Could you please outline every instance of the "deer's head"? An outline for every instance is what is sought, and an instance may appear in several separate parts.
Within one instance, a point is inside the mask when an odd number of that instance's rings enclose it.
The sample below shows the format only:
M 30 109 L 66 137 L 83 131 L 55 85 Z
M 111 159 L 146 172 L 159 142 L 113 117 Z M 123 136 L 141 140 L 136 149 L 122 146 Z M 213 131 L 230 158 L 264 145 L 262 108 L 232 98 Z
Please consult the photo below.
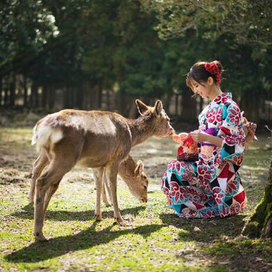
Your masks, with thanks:
M 159 100 L 156 101 L 154 106 L 152 107 L 148 106 L 138 99 L 135 100 L 138 110 L 139 114 L 145 119 L 148 124 L 149 129 L 152 131 L 154 136 L 163 137 L 172 135 L 174 133 L 174 129 L 173 128 L 170 124 L 170 119 L 163 108 L 163 103 Z
M 143 171 L 144 166 L 142 161 L 139 160 L 136 167 L 131 175 L 128 180 L 124 180 L 127 184 L 131 193 L 139 200 L 143 202 L 147 202 L 147 194 L 148 180 L 146 175 Z

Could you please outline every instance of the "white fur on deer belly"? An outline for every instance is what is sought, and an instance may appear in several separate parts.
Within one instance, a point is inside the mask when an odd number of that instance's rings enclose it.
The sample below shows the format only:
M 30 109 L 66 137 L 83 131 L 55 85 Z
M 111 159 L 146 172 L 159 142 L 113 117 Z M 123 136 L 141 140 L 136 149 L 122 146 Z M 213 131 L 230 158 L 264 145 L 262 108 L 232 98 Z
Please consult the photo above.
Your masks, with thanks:
M 91 132 L 95 134 L 110 135 L 116 135 L 116 127 L 113 123 L 108 116 L 97 116 L 93 115 L 89 116 L 78 116 L 74 115 L 76 116 L 71 116 L 69 121 L 70 125 L 78 129 L 82 129 L 86 132 Z

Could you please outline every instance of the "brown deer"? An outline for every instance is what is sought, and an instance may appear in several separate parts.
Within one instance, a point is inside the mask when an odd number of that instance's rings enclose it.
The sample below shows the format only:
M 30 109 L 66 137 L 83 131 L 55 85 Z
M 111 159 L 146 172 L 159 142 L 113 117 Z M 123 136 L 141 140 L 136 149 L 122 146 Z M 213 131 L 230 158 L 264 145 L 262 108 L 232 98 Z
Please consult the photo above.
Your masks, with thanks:
M 40 155 L 34 164 L 33 176 L 35 187 L 34 216 L 35 225 L 34 228 L 34 235 L 36 240 L 44 241 L 46 239 L 42 231 L 45 215 L 50 199 L 57 189 L 62 177 L 68 172 L 77 164 L 87 167 L 93 168 L 96 184 L 97 191 L 101 192 L 103 183 L 102 178 L 104 173 L 109 182 L 114 212 L 114 217 L 118 224 L 124 225 L 118 206 L 116 187 L 118 169 L 120 164 L 128 155 L 132 147 L 144 141 L 148 138 L 154 135 L 159 137 L 170 136 L 174 131 L 169 122 L 170 120 L 165 112 L 161 101 L 157 100 L 154 107 L 147 106 L 141 101 L 137 99 L 135 102 L 141 117 L 134 120 L 126 118 L 117 113 L 101 111 L 63 110 L 59 112 L 48 115 L 39 121 L 34 128 L 32 144 L 35 144 Z M 95 214 L 97 219 L 101 219 L 101 194 L 97 192 Z M 42 175 L 41 174 L 47 160 L 49 161 L 49 165 Z
M 118 173 L 122 179 L 127 185 L 132 195 L 133 195 L 139 200 L 143 202 L 147 202 L 147 194 L 148 180 L 146 175 L 143 171 L 143 164 L 140 160 L 136 163 L 130 155 L 128 155 L 128 157 L 121 162 L 118 169 Z M 110 206 L 106 194 L 105 186 L 107 189 L 108 194 L 110 197 L 112 203 L 112 201 L 111 192 L 109 186 L 104 174 L 104 182 L 102 190 L 102 199 L 106 206 Z
M 148 180 L 146 175 L 143 171 L 143 164 L 140 160 L 136 163 L 129 154 L 120 164 L 118 169 L 118 173 L 127 185 L 132 195 L 133 195 L 139 200 L 143 202 L 147 202 L 147 192 Z M 31 184 L 29 195 L 29 202 L 32 203 L 34 202 L 35 182 L 37 178 L 37 175 L 40 175 L 40 171 L 45 170 L 40 168 L 34 167 L 32 175 Z M 110 206 L 105 191 L 105 186 L 110 197 L 112 200 L 108 182 L 103 174 L 104 178 L 104 183 L 102 189 L 102 199 L 106 206 Z M 46 155 L 43 156 L 45 161 L 43 166 L 46 166 L 49 162 Z M 45 151 L 41 151 L 41 153 Z

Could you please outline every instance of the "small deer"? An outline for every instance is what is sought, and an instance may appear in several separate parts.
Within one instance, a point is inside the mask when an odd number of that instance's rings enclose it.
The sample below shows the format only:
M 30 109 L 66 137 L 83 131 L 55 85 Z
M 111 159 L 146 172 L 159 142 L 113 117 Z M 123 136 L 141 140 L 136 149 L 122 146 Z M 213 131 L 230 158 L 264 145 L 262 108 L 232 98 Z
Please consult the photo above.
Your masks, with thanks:
M 130 155 L 128 155 L 128 157 L 120 163 L 119 167 L 118 172 L 122 179 L 127 185 L 132 195 L 133 195 L 139 200 L 143 202 L 147 202 L 147 194 L 148 180 L 146 175 L 143 171 L 143 164 L 140 160 L 136 163 Z M 102 199 L 106 206 L 110 206 L 106 194 L 105 186 L 107 189 L 108 194 L 110 197 L 112 203 L 111 192 L 108 183 L 104 175 L 104 182 L 102 190 Z
M 143 171 L 143 164 L 140 160 L 136 163 L 130 155 L 125 159 L 121 162 L 118 169 L 118 173 L 127 185 L 132 195 L 134 195 L 138 200 L 143 202 L 147 202 L 147 192 L 148 180 L 146 175 Z M 34 167 L 34 170 L 32 174 L 31 184 L 30 188 L 29 197 L 29 202 L 32 203 L 34 202 L 35 185 L 35 181 L 37 178 L 37 171 L 38 169 Z M 103 175 L 104 179 L 104 183 L 102 189 L 102 199 L 106 206 L 110 206 L 106 194 L 105 189 L 105 185 L 108 193 L 111 199 L 111 194 L 108 182 L 107 181 L 105 175 Z M 43 156 L 46 161 L 43 166 L 46 166 L 49 162 L 46 156 Z M 41 169 L 38 170 L 41 171 Z
M 117 113 L 104 111 L 63 110 L 49 115 L 38 121 L 33 130 L 32 144 L 35 144 L 39 155 L 34 164 L 33 173 L 33 184 L 35 184 L 34 219 L 34 236 L 36 240 L 42 241 L 46 240 L 42 230 L 44 224 L 45 214 L 50 200 L 52 196 L 56 191 L 63 176 L 73 168 L 76 164 L 87 167 L 93 168 L 97 191 L 95 214 L 97 219 L 102 219 L 101 208 L 101 194 L 103 182 L 102 178 L 104 174 L 109 182 L 115 219 L 118 224 L 125 225 L 120 213 L 118 205 L 116 186 L 118 170 L 120 164 L 128 155 L 132 147 L 144 141 L 152 136 L 164 137 L 172 135 L 174 131 L 169 122 L 170 120 L 163 108 L 162 102 L 158 99 L 153 107 L 148 106 L 136 98 L 136 103 L 140 116 L 136 119 L 128 119 Z M 48 160 L 48 168 L 42 174 L 42 172 Z

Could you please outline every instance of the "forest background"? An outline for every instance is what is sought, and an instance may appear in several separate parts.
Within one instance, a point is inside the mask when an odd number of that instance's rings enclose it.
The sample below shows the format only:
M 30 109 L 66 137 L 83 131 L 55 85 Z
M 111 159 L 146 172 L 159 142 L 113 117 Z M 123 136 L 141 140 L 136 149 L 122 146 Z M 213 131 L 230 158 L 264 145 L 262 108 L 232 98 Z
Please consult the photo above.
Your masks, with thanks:
M 1 0 L 0 5 L 0 234 L 0 271 L 125 271 L 272 271 L 272 217 L 271 213 L 272 201 L 272 77 L 272 37 L 271 33 L 272 11 L 272 0 L 217 0 L 35 0 Z M 185 86 L 185 75 L 195 61 L 220 59 L 224 67 L 222 90 L 231 92 L 248 119 L 257 123 L 258 127 L 257 135 L 259 139 L 246 152 L 241 174 L 249 202 L 248 207 L 242 214 L 224 219 L 187 221 L 180 220 L 169 207 L 160 187 L 160 180 L 168 161 L 175 159 L 177 146 L 170 138 L 159 139 L 153 138 L 132 150 L 133 157 L 144 162 L 149 184 L 147 204 L 140 204 L 131 196 L 123 182 L 118 183 L 118 199 L 122 214 L 132 225 L 124 228 L 114 225 L 112 207 L 103 207 L 104 220 L 98 224 L 94 219 L 95 184 L 89 169 L 75 168 L 65 178 L 50 204 L 46 219 L 46 232 L 51 241 L 41 246 L 33 241 L 33 207 L 27 204 L 31 169 L 36 156 L 35 149 L 31 144 L 31 129 L 37 120 L 48 113 L 65 108 L 94 109 L 117 111 L 125 116 L 136 117 L 135 98 L 139 98 L 151 106 L 156 99 L 161 99 L 176 131 L 189 131 L 197 126 L 197 116 L 208 101 L 192 97 L 192 92 Z
M 0 8 L 0 77 L 1 81 L 0 98 L 0 107 L 4 113 L 6 109 L 25 109 L 33 111 L 51 112 L 63 108 L 94 109 L 112 110 L 117 111 L 126 116 L 135 117 L 136 111 L 133 102 L 135 98 L 141 98 L 147 103 L 151 103 L 158 98 L 163 100 L 167 112 L 177 120 L 190 122 L 194 121 L 206 102 L 200 98 L 192 99 L 191 94 L 185 84 L 185 75 L 195 61 L 220 59 L 225 69 L 222 85 L 223 90 L 232 92 L 234 97 L 251 121 L 270 126 L 272 119 L 272 75 L 271 54 L 272 43 L 271 26 L 272 3 L 268 0 L 215 1 L 207 0 L 197 1 L 170 0 L 166 1 L 138 0 L 110 0 L 106 1 L 92 0 L 23 0 L 11 1 L 1 1 Z

